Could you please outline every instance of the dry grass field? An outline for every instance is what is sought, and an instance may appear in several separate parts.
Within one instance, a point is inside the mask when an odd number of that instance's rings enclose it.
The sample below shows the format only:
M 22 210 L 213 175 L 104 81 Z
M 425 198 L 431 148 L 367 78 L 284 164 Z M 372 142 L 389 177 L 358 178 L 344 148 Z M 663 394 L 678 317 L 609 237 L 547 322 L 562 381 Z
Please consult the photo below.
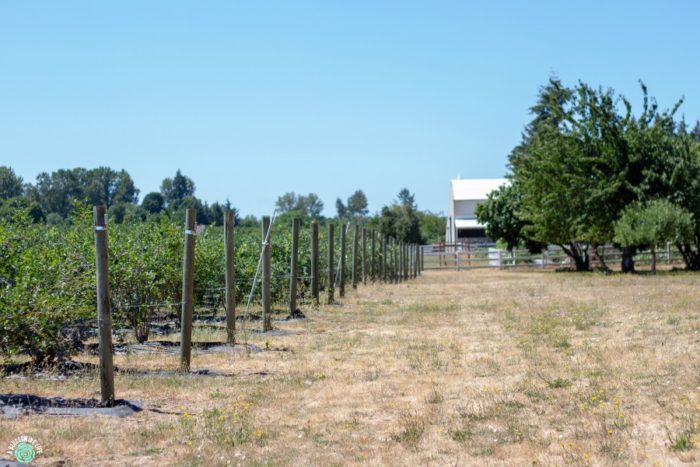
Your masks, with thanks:
M 226 376 L 182 376 L 175 374 L 116 375 L 117 397 L 142 402 L 145 410 L 130 418 L 25 416 L 16 420 L 0 420 L 0 447 L 23 433 L 38 439 L 45 449 L 40 464 L 95 465 L 565 465 L 700 465 L 700 275 L 664 272 L 657 277 L 567 273 L 483 270 L 455 272 L 427 272 L 420 279 L 399 285 L 361 286 L 338 304 L 307 310 L 307 320 L 274 323 L 277 329 L 288 331 L 271 335 L 249 334 L 247 340 L 263 349 L 255 353 L 193 353 L 193 369 L 212 369 Z M 31 393 L 44 396 L 99 397 L 99 383 L 95 374 L 58 380 L 13 377 L 0 380 L 0 393 Z M 135 354 L 115 357 L 117 367 L 147 370 L 177 369 L 177 354 L 153 355 Z M 224 340 L 224 331 L 196 331 L 195 339 Z M 94 357 L 82 356 L 79 360 L 97 362 Z

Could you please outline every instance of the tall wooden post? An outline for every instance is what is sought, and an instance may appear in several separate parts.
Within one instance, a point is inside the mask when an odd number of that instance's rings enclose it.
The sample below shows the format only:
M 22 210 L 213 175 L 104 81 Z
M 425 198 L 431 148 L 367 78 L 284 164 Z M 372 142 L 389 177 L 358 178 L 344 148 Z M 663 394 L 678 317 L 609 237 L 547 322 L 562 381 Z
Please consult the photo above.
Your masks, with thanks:
M 404 259 L 405 259 L 404 263 L 405 267 L 404 278 L 407 282 L 410 278 L 410 244 L 405 242 L 404 247 Z
M 180 369 L 184 372 L 189 372 L 191 359 L 191 346 L 192 326 L 194 282 L 195 237 L 196 238 L 195 226 L 196 214 L 196 209 L 189 207 L 186 211 L 184 252 L 183 263 L 182 298 L 181 329 Z
M 420 253 L 420 269 L 421 275 L 424 270 L 424 251 L 422 247 L 421 246 Z
M 352 283 L 352 288 L 355 289 L 357 288 L 358 278 L 358 262 L 359 230 L 359 225 L 355 224 L 354 227 L 353 238 L 352 261 L 352 273 L 351 277 Z
M 412 244 L 411 247 L 411 276 L 414 280 L 417 277 L 416 268 L 417 263 L 416 244 Z
M 420 255 L 420 245 L 416 243 L 413 247 L 413 277 L 418 277 L 419 271 L 420 273 L 420 268 L 418 267 Z
M 334 225 L 331 221 L 328 224 L 328 254 L 327 258 L 328 268 L 328 272 L 327 303 L 330 304 L 334 303 L 334 290 L 335 286 L 334 265 Z
M 345 280 L 346 258 L 346 244 L 347 228 L 347 224 L 342 224 L 341 229 L 341 233 L 340 266 L 339 294 L 341 298 L 345 296 Z
M 99 335 L 99 354 L 101 397 L 102 403 L 111 407 L 115 401 L 114 374 L 112 352 L 112 323 L 110 301 L 108 263 L 108 237 L 105 216 L 106 206 L 94 206 L 94 238 L 96 253 L 96 273 L 97 315 Z
M 362 232 L 362 260 L 361 265 L 362 281 L 365 286 L 367 282 L 367 230 L 363 225 Z
M 318 223 L 314 221 L 311 225 L 311 292 L 313 304 L 316 307 L 319 303 L 319 284 L 320 280 L 319 267 L 319 245 L 318 241 L 319 237 Z
M 404 244 L 402 240 L 400 243 L 399 241 L 399 266 L 398 270 L 399 278 L 399 282 L 403 282 L 404 278 L 404 268 L 405 264 L 404 263 L 405 253 Z
M 263 250 L 262 285 L 262 316 L 263 326 L 262 331 L 265 332 L 272 330 L 271 319 L 271 293 L 270 289 L 271 283 L 271 261 L 270 254 L 271 250 L 270 227 L 270 216 L 263 216 L 262 221 L 262 240 Z
M 376 231 L 373 229 L 371 232 L 371 244 L 370 267 L 370 277 L 372 281 L 376 281 Z
M 381 269 L 380 273 L 383 282 L 386 282 L 387 278 L 387 241 L 386 237 L 382 234 L 381 241 L 381 251 L 382 249 L 381 258 Z
M 297 306 L 297 294 L 298 272 L 298 259 L 299 237 L 300 220 L 297 218 L 292 219 L 292 247 L 290 265 L 290 284 L 289 288 L 290 292 L 289 303 L 289 310 L 291 316 L 296 312 Z
M 399 282 L 399 244 L 398 240 L 394 239 L 392 240 L 394 247 L 394 260 L 393 267 L 394 281 L 397 285 Z
M 398 246 L 399 246 L 397 239 L 392 239 L 393 255 L 392 268 L 392 272 L 394 284 L 399 282 L 399 250 Z
M 236 289 L 235 282 L 234 256 L 235 252 L 234 248 L 234 219 L 233 212 L 229 210 L 225 212 L 224 219 L 225 241 L 225 259 L 226 263 L 225 270 L 225 295 L 227 328 L 227 342 L 231 345 L 235 345 L 235 321 L 236 317 L 235 302 Z

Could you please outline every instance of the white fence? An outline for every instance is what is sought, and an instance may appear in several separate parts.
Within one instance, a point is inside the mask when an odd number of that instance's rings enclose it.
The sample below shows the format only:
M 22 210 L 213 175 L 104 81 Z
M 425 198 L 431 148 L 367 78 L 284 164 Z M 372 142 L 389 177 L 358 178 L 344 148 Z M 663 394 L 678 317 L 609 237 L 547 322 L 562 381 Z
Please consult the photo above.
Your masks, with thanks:
M 498 268 L 502 269 L 513 268 L 549 268 L 554 269 L 559 268 L 574 267 L 573 262 L 559 246 L 550 246 L 540 254 L 532 254 L 527 250 L 515 250 L 511 252 L 498 248 L 493 244 L 458 243 L 456 244 L 439 244 L 422 246 L 424 262 L 424 269 L 455 269 Z M 683 263 L 682 255 L 672 244 L 657 248 L 657 265 L 679 265 Z M 621 250 L 609 245 L 604 247 L 599 247 L 598 252 L 607 266 L 614 269 L 619 266 L 622 256 Z M 634 258 L 636 265 L 644 266 L 651 263 L 651 251 L 643 251 L 636 254 Z M 600 259 L 591 257 L 591 267 L 602 266 Z M 591 254 L 593 249 L 588 249 Z

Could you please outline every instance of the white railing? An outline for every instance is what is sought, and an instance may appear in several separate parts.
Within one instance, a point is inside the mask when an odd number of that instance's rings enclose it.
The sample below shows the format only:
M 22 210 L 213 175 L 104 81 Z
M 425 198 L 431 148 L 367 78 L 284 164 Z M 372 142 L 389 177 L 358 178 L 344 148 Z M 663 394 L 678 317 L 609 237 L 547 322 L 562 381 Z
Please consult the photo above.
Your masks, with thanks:
M 573 262 L 559 246 L 550 246 L 540 254 L 533 254 L 523 249 L 517 249 L 510 252 L 504 249 L 496 248 L 494 244 L 456 243 L 458 244 L 439 244 L 422 246 L 423 253 L 424 269 L 455 269 L 498 268 L 502 269 L 517 268 L 530 268 L 553 269 L 570 267 L 574 266 Z M 678 265 L 683 263 L 682 255 L 672 244 L 667 245 L 656 249 L 657 265 Z M 598 252 L 607 266 L 614 269 L 619 267 L 622 257 L 622 250 L 609 245 L 604 247 L 599 247 Z M 634 257 L 635 265 L 644 266 L 651 264 L 651 251 L 638 252 Z M 591 257 L 591 267 L 597 267 L 602 266 L 600 259 Z M 593 253 L 591 248 L 588 253 Z

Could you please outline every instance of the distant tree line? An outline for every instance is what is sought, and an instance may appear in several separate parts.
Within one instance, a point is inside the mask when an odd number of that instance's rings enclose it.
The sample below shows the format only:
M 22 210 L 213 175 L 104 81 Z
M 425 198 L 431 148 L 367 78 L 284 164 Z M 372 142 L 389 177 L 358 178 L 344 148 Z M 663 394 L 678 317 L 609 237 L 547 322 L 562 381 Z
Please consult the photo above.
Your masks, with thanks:
M 652 249 L 671 241 L 681 253 L 689 269 L 700 270 L 700 122 L 690 130 L 684 119 L 675 119 L 683 100 L 678 101 L 671 109 L 662 111 L 641 82 L 643 100 L 640 113 L 634 114 L 630 101 L 610 89 L 594 88 L 582 82 L 573 87 L 565 87 L 559 79 L 553 78 L 540 90 L 536 103 L 530 110 L 533 117 L 525 129 L 520 142 L 509 155 L 509 184 L 491 193 L 486 202 L 477 208 L 477 219 L 487 225 L 487 235 L 504 243 L 509 250 L 522 245 L 534 252 L 549 244 L 559 245 L 573 261 L 577 270 L 590 270 L 592 256 L 602 246 L 612 243 L 623 249 L 622 270 L 633 271 L 635 253 L 641 249 Z
M 0 166 L 0 218 L 10 218 L 15 210 L 26 211 L 34 223 L 60 224 L 68 221 L 76 203 L 107 206 L 109 221 L 118 224 L 160 220 L 163 215 L 182 222 L 185 208 L 197 208 L 197 223 L 209 225 L 222 225 L 226 209 L 234 211 L 237 225 L 244 227 L 259 227 L 259 219 L 251 215 L 240 218 L 229 201 L 209 204 L 196 196 L 196 186 L 193 180 L 177 170 L 174 176 L 163 179 L 159 191 L 146 193 L 139 203 L 140 191 L 127 171 L 123 170 L 118 171 L 107 167 L 62 169 L 49 173 L 44 171 L 38 175 L 34 184 L 26 182 L 9 167 Z M 380 230 L 382 234 L 408 242 L 441 242 L 444 235 L 445 219 L 443 215 L 418 210 L 414 197 L 405 187 L 393 203 L 382 208 L 379 213 L 370 216 L 367 197 L 362 190 L 357 190 L 344 201 L 336 199 L 336 220 L 363 224 Z M 298 217 L 305 221 L 313 220 L 325 221 L 323 214 L 324 204 L 316 193 L 301 194 L 288 192 L 278 197 L 275 207 L 278 214 L 284 218 Z

